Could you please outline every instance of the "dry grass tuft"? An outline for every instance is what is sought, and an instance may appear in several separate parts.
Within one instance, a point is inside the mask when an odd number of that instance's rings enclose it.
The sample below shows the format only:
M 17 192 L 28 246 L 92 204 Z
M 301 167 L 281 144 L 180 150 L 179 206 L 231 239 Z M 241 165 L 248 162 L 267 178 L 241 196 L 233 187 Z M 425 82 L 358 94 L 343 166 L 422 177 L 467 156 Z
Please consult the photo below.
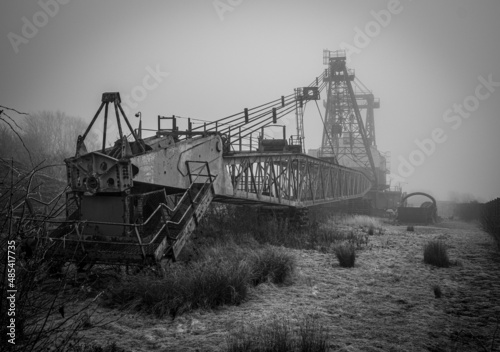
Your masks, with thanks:
M 375 227 L 372 225 L 371 224 L 368 228 L 368 235 L 373 236 L 375 233 Z
M 296 263 L 295 257 L 294 257 L 282 249 L 272 247 L 268 247 L 261 251 L 256 251 L 250 261 L 252 270 L 252 283 L 256 285 L 263 282 L 271 282 L 279 284 L 284 283 L 290 279 L 295 269 Z
M 194 263 L 188 266 L 183 266 L 169 269 L 164 278 L 141 275 L 127 277 L 114 285 L 105 293 L 102 304 L 109 307 L 116 307 L 122 309 L 130 308 L 150 314 L 160 318 L 169 315 L 173 317 L 183 312 L 199 308 L 211 308 L 222 305 L 229 304 L 237 305 L 247 298 L 248 288 L 248 283 L 251 277 L 251 269 L 246 261 L 236 261 L 214 258 L 213 260 Z
M 292 352 L 296 351 L 305 352 L 320 352 L 328 350 L 328 335 L 321 324 L 316 320 L 310 317 L 306 317 L 299 322 L 298 328 L 295 328 L 289 319 L 281 319 L 275 318 L 269 325 L 260 326 L 253 331 L 246 331 L 243 329 L 238 336 L 231 336 L 228 340 L 227 352 L 241 352 L 245 351 L 260 352 L 268 351 L 285 352 Z
M 447 251 L 446 245 L 442 241 L 436 240 L 431 240 L 425 245 L 424 250 L 424 263 L 439 267 L 449 267 L 451 263 L 448 256 Z
M 441 287 L 439 285 L 435 285 L 433 286 L 433 290 L 435 297 L 436 298 L 441 298 L 442 294 Z
M 169 315 L 174 317 L 185 312 L 200 308 L 212 308 L 223 305 L 240 305 L 247 297 L 250 286 L 269 281 L 275 283 L 283 283 L 291 277 L 295 268 L 295 257 L 280 248 L 270 247 L 253 251 L 245 251 L 234 244 L 226 246 L 218 246 L 207 248 L 203 255 L 198 260 L 187 265 L 174 266 L 167 271 L 163 277 L 140 275 L 125 278 L 117 283 L 106 292 L 102 304 L 109 307 L 117 307 L 121 309 L 131 308 L 160 318 Z
M 334 250 L 337 258 L 341 267 L 354 267 L 356 257 L 355 253 L 355 249 L 353 245 L 348 243 L 337 245 Z
M 320 323 L 316 320 L 310 317 L 306 317 L 301 323 L 299 327 L 299 334 L 300 338 L 299 343 L 299 351 L 304 352 L 320 352 L 328 350 L 328 335 L 326 331 Z

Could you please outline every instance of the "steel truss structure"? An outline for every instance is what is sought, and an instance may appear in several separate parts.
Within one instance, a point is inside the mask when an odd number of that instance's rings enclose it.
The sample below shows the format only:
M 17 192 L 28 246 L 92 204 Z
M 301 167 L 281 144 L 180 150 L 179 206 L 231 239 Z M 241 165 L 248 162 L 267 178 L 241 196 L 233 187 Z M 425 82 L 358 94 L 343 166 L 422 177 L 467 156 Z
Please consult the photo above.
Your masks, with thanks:
M 356 88 L 355 95 L 357 102 L 359 110 L 366 110 L 366 114 L 365 123 L 367 139 L 370 146 L 376 147 L 376 135 L 375 131 L 374 110 L 380 108 L 380 99 L 374 97 L 373 93 L 356 77 L 354 83 Z
M 216 196 L 215 200 L 241 204 L 258 202 L 269 203 L 298 207 L 303 207 L 362 197 L 371 189 L 371 181 L 361 172 L 337 165 L 302 154 L 270 153 L 255 153 L 249 154 L 241 153 L 233 156 L 224 156 L 225 167 L 231 178 L 232 196 L 220 197 Z
M 327 94 L 323 136 L 319 156 L 326 159 L 334 160 L 342 165 L 363 170 L 368 176 L 374 185 L 377 185 L 377 174 L 370 148 L 371 144 L 363 123 L 357 99 L 352 83 L 355 76 L 354 70 L 347 69 L 345 52 L 339 51 L 333 51 L 324 50 L 324 64 L 329 65 L 322 79 L 327 83 Z

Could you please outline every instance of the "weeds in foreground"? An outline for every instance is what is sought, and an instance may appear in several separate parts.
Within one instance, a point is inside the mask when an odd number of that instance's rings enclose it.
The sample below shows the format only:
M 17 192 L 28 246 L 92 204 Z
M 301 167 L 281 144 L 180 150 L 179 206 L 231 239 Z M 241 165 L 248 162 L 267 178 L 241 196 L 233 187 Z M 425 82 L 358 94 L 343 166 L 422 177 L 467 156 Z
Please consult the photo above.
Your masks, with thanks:
M 141 311 L 159 318 L 169 315 L 173 317 L 185 311 L 200 308 L 211 308 L 226 304 L 239 304 L 247 297 L 248 289 L 248 283 L 251 273 L 249 266 L 245 262 L 233 263 L 225 261 L 213 262 L 194 263 L 188 267 L 171 268 L 164 278 L 152 276 L 140 275 L 127 277 L 113 285 L 105 294 L 102 302 L 105 306 L 123 309 L 130 308 L 137 311 Z
M 354 246 L 352 244 L 348 243 L 345 243 L 338 245 L 334 250 L 337 258 L 341 267 L 345 267 L 346 268 L 350 267 L 354 267 L 356 257 L 355 250 Z
M 231 352 L 238 352 L 249 351 L 256 352 L 265 351 L 288 352 L 298 351 L 309 352 L 317 352 L 328 351 L 328 334 L 320 323 L 311 317 L 307 317 L 299 321 L 298 328 L 295 328 L 289 319 L 280 319 L 276 318 L 269 324 L 257 327 L 255 330 L 249 331 L 241 330 L 238 335 L 233 335 L 229 337 L 226 351 Z
M 150 314 L 160 318 L 169 315 L 173 317 L 184 312 L 200 308 L 212 308 L 223 305 L 239 305 L 247 298 L 249 287 L 265 281 L 276 283 L 283 283 L 292 276 L 295 265 L 295 260 L 293 256 L 278 248 L 269 247 L 258 251 L 244 251 L 233 245 L 224 247 L 214 247 L 210 249 L 198 260 L 187 265 L 174 266 L 169 269 L 162 278 L 142 275 L 128 277 L 117 283 L 106 292 L 102 303 L 109 307 L 130 308 Z
M 424 263 L 439 267 L 449 267 L 451 263 L 448 256 L 446 246 L 444 242 L 437 240 L 431 240 L 425 245 L 424 250 Z

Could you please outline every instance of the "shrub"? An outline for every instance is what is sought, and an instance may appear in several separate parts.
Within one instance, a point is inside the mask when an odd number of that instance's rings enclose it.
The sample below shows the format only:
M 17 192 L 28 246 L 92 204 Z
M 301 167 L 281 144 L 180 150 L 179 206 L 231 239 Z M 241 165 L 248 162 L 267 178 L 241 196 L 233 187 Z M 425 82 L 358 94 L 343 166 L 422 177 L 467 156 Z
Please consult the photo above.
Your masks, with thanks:
M 264 249 L 248 252 L 233 244 L 226 246 L 217 246 L 206 248 L 199 259 L 186 265 L 174 265 L 161 277 L 138 275 L 126 278 L 112 286 L 105 294 L 102 304 L 109 307 L 131 308 L 160 318 L 169 315 L 173 317 L 184 312 L 200 308 L 212 308 L 223 305 L 238 305 L 246 299 L 250 284 L 256 285 L 262 282 L 269 281 L 276 283 L 283 283 L 292 276 L 295 266 L 295 258 L 281 249 L 269 247 Z
M 260 283 L 268 281 L 279 284 L 284 283 L 291 277 L 295 269 L 296 262 L 293 256 L 282 249 L 274 247 L 268 247 L 260 251 L 256 251 L 251 259 L 252 277 L 252 283 L 256 285 Z
M 344 243 L 342 244 L 337 246 L 334 250 L 337 258 L 341 267 L 354 267 L 355 261 L 355 249 L 353 245 L 348 243 Z
M 104 297 L 103 304 L 112 307 L 130 308 L 148 313 L 160 318 L 166 315 L 174 317 L 181 312 L 199 308 L 211 308 L 226 304 L 239 304 L 247 297 L 248 285 L 251 275 L 250 266 L 244 261 L 228 260 L 224 258 L 215 258 L 193 263 L 187 266 L 182 266 L 170 269 L 163 278 L 140 275 L 129 277 L 110 288 Z
M 448 257 L 446 246 L 442 241 L 436 240 L 431 240 L 425 245 L 424 250 L 424 263 L 432 265 L 439 267 L 450 267 L 450 261 Z

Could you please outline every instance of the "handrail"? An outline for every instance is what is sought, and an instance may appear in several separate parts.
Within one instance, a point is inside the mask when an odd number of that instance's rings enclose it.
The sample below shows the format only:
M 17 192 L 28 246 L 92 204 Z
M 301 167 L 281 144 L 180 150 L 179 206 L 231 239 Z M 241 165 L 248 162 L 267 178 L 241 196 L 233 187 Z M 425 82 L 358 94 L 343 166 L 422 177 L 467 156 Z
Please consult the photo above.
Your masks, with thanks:
M 158 206 L 154 211 L 148 218 L 147 220 L 141 223 L 129 224 L 123 223 L 109 222 L 99 221 L 77 220 L 46 220 L 47 222 L 57 224 L 74 224 L 79 223 L 105 225 L 111 225 L 133 227 L 138 227 L 142 226 L 147 225 L 154 215 L 162 208 L 166 208 L 169 212 L 174 212 L 178 210 L 178 206 L 184 198 L 186 196 L 184 195 L 174 208 L 171 208 L 166 205 L 162 203 L 158 205 Z M 35 218 L 24 217 L 24 219 L 29 220 L 40 220 Z M 12 218 L 17 219 L 21 217 L 16 216 L 12 216 Z
M 99 221 L 77 220 L 45 220 L 50 223 L 65 224 L 76 224 L 78 223 L 104 225 L 111 225 L 133 227 L 139 227 L 147 225 L 148 223 L 158 211 L 162 208 L 164 208 L 173 213 L 177 211 L 179 206 L 182 202 L 187 196 L 187 192 L 191 189 L 191 185 L 186 191 L 181 199 L 174 208 L 170 208 L 170 207 L 163 203 L 159 204 L 152 214 L 149 216 L 147 220 L 141 223 L 129 224 L 124 223 L 108 222 Z M 38 220 L 40 219 L 26 217 L 23 219 L 32 220 Z M 20 218 L 17 216 L 11 216 L 15 219 Z M 205 181 L 204 185 L 209 182 Z
M 211 175 L 207 162 L 199 162 L 204 163 L 208 171 L 207 175 L 201 173 L 202 168 L 188 188 L 186 190 L 181 198 L 177 203 L 175 207 L 171 208 L 167 205 L 163 203 L 160 203 L 147 219 L 141 223 L 130 224 L 122 223 L 97 221 L 79 220 L 67 220 L 61 221 L 50 219 L 44 220 L 49 223 L 66 224 L 70 224 L 78 226 L 81 225 L 86 226 L 87 224 L 98 225 L 118 226 L 132 228 L 126 233 L 130 234 L 134 231 L 137 238 L 137 243 L 111 242 L 114 244 L 125 244 L 140 247 L 143 252 L 144 252 L 143 248 L 154 243 L 165 228 L 169 225 L 179 225 L 186 221 L 186 217 L 190 214 L 192 210 L 195 210 L 194 203 L 203 192 L 206 192 L 208 186 L 212 185 L 213 182 L 217 175 Z M 148 224 L 159 211 L 165 208 L 169 214 L 173 214 L 179 210 L 181 206 L 185 203 L 191 192 L 196 181 L 200 177 L 209 177 L 204 181 L 202 186 L 193 198 L 191 198 L 188 206 L 178 221 L 167 220 L 147 243 L 142 243 L 142 238 L 139 233 L 138 229 Z M 105 241 L 85 240 L 85 243 L 106 244 L 110 244 L 109 241 Z M 81 242 L 81 240 L 73 239 L 67 239 L 66 235 L 62 237 L 64 241 L 73 242 Z M 25 218 L 24 219 L 30 220 L 31 218 Z M 12 218 L 17 218 L 16 216 L 12 216 Z M 36 221 L 40 219 L 32 219 Z

